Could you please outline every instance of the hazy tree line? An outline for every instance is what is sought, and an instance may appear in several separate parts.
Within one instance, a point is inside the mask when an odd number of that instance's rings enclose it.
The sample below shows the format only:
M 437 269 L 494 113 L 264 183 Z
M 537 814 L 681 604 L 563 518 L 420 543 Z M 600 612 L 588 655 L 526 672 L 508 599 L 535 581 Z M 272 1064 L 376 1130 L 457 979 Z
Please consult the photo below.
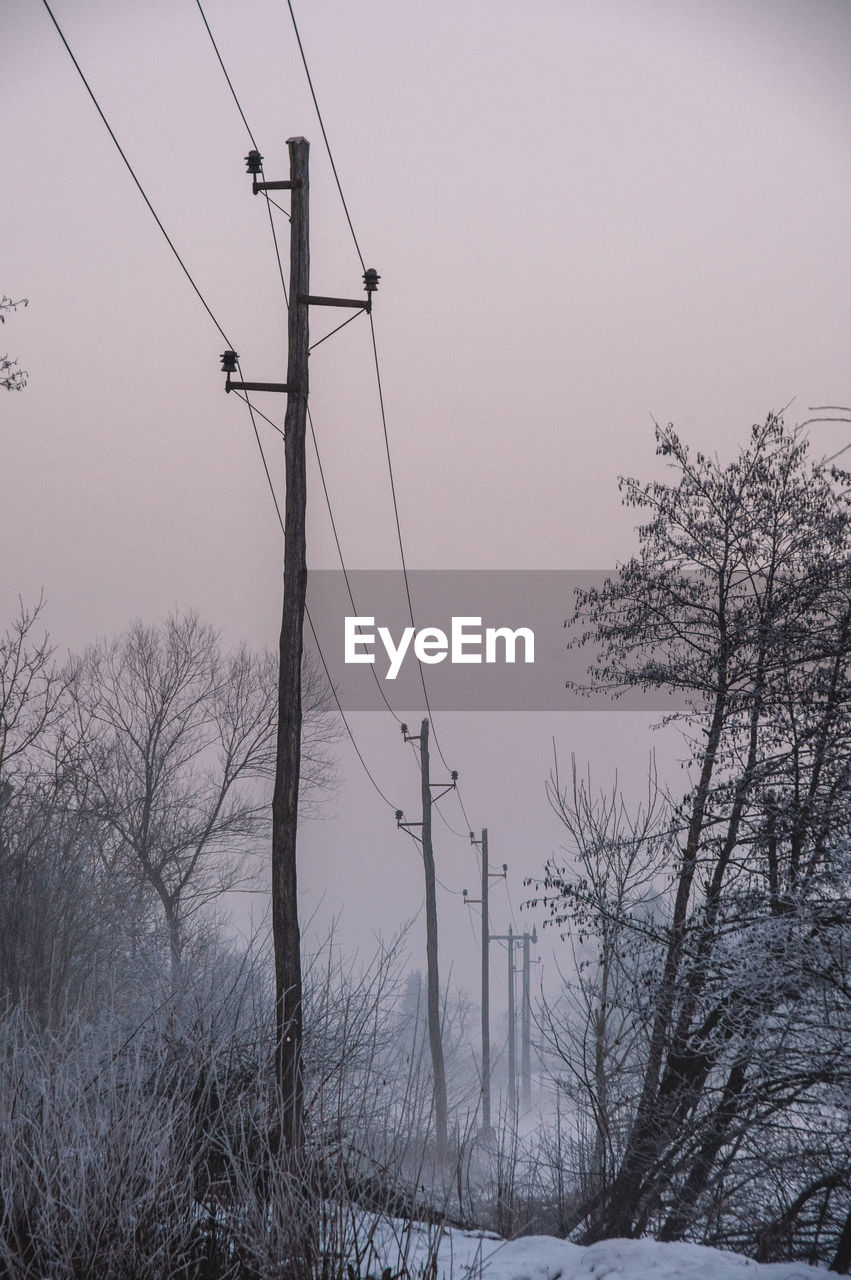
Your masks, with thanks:
M 563 1062 L 563 1084 L 584 1118 L 577 1136 L 579 1184 L 565 1226 L 583 1240 L 650 1233 L 664 1240 L 688 1238 L 739 1248 L 762 1260 L 801 1258 L 847 1272 L 851 1257 L 851 693 L 851 476 L 811 460 L 806 440 L 771 416 L 729 466 L 685 448 L 671 428 L 657 430 L 658 452 L 670 461 L 674 479 L 647 485 L 623 479 L 624 500 L 641 514 L 640 549 L 603 588 L 580 593 L 575 616 L 600 651 L 592 682 L 616 692 L 635 686 L 671 691 L 688 767 L 685 794 L 663 788 L 653 776 L 646 804 L 631 814 L 617 793 L 595 795 L 589 779 L 551 777 L 550 796 L 570 836 L 570 859 L 551 861 L 540 889 L 554 924 L 573 939 L 580 965 L 565 1002 L 544 1008 L 541 1030 Z
M 167 957 L 171 986 L 178 986 L 184 950 L 210 920 L 209 908 L 228 889 L 250 880 L 265 858 L 276 717 L 276 669 L 274 655 L 254 653 L 245 643 L 227 653 L 214 630 L 193 614 L 171 617 L 160 628 L 135 624 L 116 640 L 96 642 L 60 666 L 46 637 L 39 633 L 41 606 L 21 607 L 18 617 L 0 641 L 0 960 L 0 991 L 46 1024 L 99 991 L 102 981 L 149 984 L 148 967 Z M 305 810 L 332 779 L 328 748 L 335 731 L 319 676 L 306 670 L 306 736 L 303 795 Z
M 0 1276 L 188 1277 L 314 1275 L 321 1247 L 323 1275 L 344 1275 L 348 1258 L 369 1255 L 376 1220 L 390 1209 L 411 1216 L 430 1119 L 420 1023 L 402 1006 L 401 946 L 393 943 L 362 967 L 343 964 L 333 940 L 306 964 L 305 1073 L 311 1132 L 296 1165 L 282 1140 L 274 1067 L 274 983 L 267 937 L 241 945 L 219 925 L 215 910 L 225 889 L 264 883 L 255 873 L 268 866 L 269 810 L 277 709 L 277 661 L 242 645 L 227 651 L 212 628 L 192 614 L 173 616 L 158 628 L 137 624 L 61 663 L 42 631 L 42 607 L 24 607 L 0 640 Z M 338 733 L 326 686 L 310 665 L 305 666 L 302 808 L 306 815 L 334 783 L 332 747 Z
M 446 1170 L 435 1168 L 424 1010 L 400 940 L 379 948 L 373 961 L 345 963 L 333 938 L 305 963 L 304 1057 L 307 1134 L 304 1149 L 292 1154 L 282 1140 L 274 1061 L 274 981 L 267 930 L 241 945 L 216 916 L 225 890 L 268 884 L 270 801 L 277 713 L 277 658 L 242 645 L 227 651 L 212 628 L 190 612 L 153 627 L 139 624 L 60 663 L 43 629 L 41 603 L 21 609 L 0 640 L 0 1275 L 14 1277 L 201 1277 L 346 1276 L 352 1258 L 365 1276 L 375 1264 L 377 1242 L 391 1214 L 411 1224 L 394 1245 L 403 1265 L 419 1231 L 437 1232 L 447 1204 Z M 327 687 L 308 661 L 305 668 L 301 809 L 307 817 L 334 785 L 333 745 L 339 733 Z M 448 1008 L 444 1029 L 454 1098 L 468 1107 L 456 1134 L 458 1150 L 470 1136 L 477 1100 L 467 1064 L 466 1005 Z

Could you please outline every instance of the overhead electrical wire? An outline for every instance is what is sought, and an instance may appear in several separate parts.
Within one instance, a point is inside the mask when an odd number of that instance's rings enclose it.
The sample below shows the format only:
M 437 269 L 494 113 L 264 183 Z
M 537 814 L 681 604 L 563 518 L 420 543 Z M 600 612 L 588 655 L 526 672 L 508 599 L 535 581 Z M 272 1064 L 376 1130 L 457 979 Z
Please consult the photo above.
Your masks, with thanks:
M 353 609 L 357 612 L 350 582 L 342 551 L 333 510 L 327 485 L 310 408 L 308 407 L 307 412 L 314 448 L 326 503 L 328 509 L 332 530 L 348 593 Z M 227 84 L 253 147 L 259 152 L 259 148 L 242 107 L 207 18 L 200 0 L 196 0 L 196 4 L 201 16 Z M 282 260 L 273 218 L 269 207 L 269 217 L 275 253 L 285 304 L 288 308 L 288 294 Z M 355 313 L 333 329 L 309 348 L 309 353 L 362 314 L 362 309 L 358 309 Z M 373 667 L 371 670 L 380 694 L 387 708 L 399 723 L 398 717 L 392 708 L 383 690 Z M 265 415 L 260 414 L 270 425 L 275 426 Z M 288 217 L 290 216 L 276 203 L 275 207 L 280 209 Z M 267 194 L 267 208 L 274 202 L 269 200 Z M 274 427 L 281 434 L 280 428 Z M 266 467 L 265 456 L 263 460 Z
M 326 150 L 349 228 L 362 269 L 366 270 L 365 263 L 339 176 L 295 15 L 291 0 L 287 0 L 288 7 L 296 39 Z M 370 311 L 370 325 L 374 360 L 394 513 L 402 567 L 411 625 L 415 627 L 407 565 L 405 557 L 389 441 L 376 337 L 373 318 Z M 432 726 L 433 738 L 443 765 L 450 772 L 450 768 L 442 750 L 428 696 L 423 669 L 420 662 L 419 669 L 425 704 Z M 461 807 L 468 825 L 469 820 L 462 802 Z
M 412 626 L 415 626 L 410 584 L 404 548 L 392 461 L 377 346 L 373 317 L 370 311 L 369 319 L 380 411 L 390 483 L 396 531 L 409 614 Z M 450 771 L 440 746 L 428 697 L 422 663 L 418 666 L 425 703 L 432 726 L 434 741 L 445 768 Z
M 60 25 L 47 0 L 41 0 L 100 118 L 163 237 L 197 297 L 228 348 L 233 349 L 232 342 L 207 301 L 155 209 L 108 120 Z M 410 616 L 414 626 L 413 611 L 393 473 L 374 325 L 370 314 L 371 336 L 396 525 Z M 358 256 L 364 271 L 365 265 L 328 140 L 292 7 L 288 0 L 288 5 L 307 78 L 329 159 Z M 256 421 L 257 415 L 283 436 L 282 429 L 252 404 L 248 396 L 237 391 L 238 397 L 248 408 L 255 438 L 279 523 L 283 532 L 283 520 Z M 374 789 L 389 807 L 396 808 L 380 788 L 368 767 L 337 697 L 311 617 L 306 610 L 314 640 L 342 719 L 357 755 Z M 235 104 L 254 148 L 258 147 L 200 2 L 195 1 Z M 311 431 L 337 548 L 353 608 L 354 602 L 338 535 L 311 418 Z M 272 204 L 288 217 L 287 212 L 266 195 L 266 200 L 277 263 L 286 306 L 288 299 L 283 266 L 271 209 Z M 422 671 L 420 666 L 424 697 L 432 724 L 433 737 L 443 764 L 448 769 L 438 738 Z M 313 345 L 318 346 L 357 317 L 353 315 Z M 463 834 L 456 831 L 438 808 L 438 814 L 449 829 L 459 837 Z M 385 704 L 398 724 L 398 718 L 377 682 Z M 469 827 L 469 821 L 459 791 L 458 799 Z
M 317 650 L 341 717 L 356 753 L 370 781 L 378 794 L 395 812 L 396 808 L 379 787 L 365 761 L 337 696 L 309 611 L 306 606 L 305 611 Z M 248 122 L 212 31 L 200 0 L 195 1 L 227 84 L 254 149 L 259 152 L 258 144 Z M 350 599 L 354 608 L 354 601 L 341 547 L 319 452 L 312 416 L 309 407 L 307 411 L 314 448 L 333 532 Z M 290 306 L 283 265 L 271 208 L 272 203 L 289 219 L 288 214 L 265 194 L 275 254 L 285 305 Z M 252 424 L 282 533 L 284 532 L 284 524 L 254 417 L 254 410 L 246 396 L 245 401 L 252 416 Z M 349 323 L 353 316 L 324 337 L 316 346 Z M 388 708 L 392 711 L 385 697 Z
M 411 625 L 415 627 L 415 623 L 409 577 L 402 534 L 390 445 L 377 342 L 373 317 L 370 311 L 369 318 L 373 356 L 385 448 L 400 558 Z M 422 663 L 417 664 L 426 708 L 432 728 L 432 735 L 440 758 L 447 771 L 452 772 L 442 750 L 428 695 Z M 469 829 L 472 830 L 460 792 L 456 782 L 455 791 Z
M 250 407 L 257 416 L 261 418 L 279 434 L 283 438 L 285 438 L 285 433 L 274 421 L 258 409 L 256 405 L 252 405 L 247 395 L 235 388 L 231 388 L 232 393 Z
M 107 131 L 159 229 L 190 284 L 216 328 L 229 347 L 233 345 L 203 296 L 193 277 L 155 210 L 132 166 L 110 125 L 57 20 L 47 0 L 42 0 L 43 4 Z
M 334 539 L 348 595 L 354 614 L 358 615 L 348 571 L 344 558 L 326 480 L 311 411 L 308 404 L 307 415 L 318 468 L 331 524 Z M 397 714 L 393 709 L 376 674 L 374 664 L 370 664 L 370 669 L 374 681 L 385 706 L 397 723 L 401 723 Z
M 305 605 L 305 612 L 319 656 L 340 715 L 362 767 L 375 790 L 388 806 L 396 810 L 396 806 L 390 801 L 379 786 L 368 767 L 341 706 L 308 608 Z M 200 0 L 195 1 L 227 84 L 254 149 L 259 151 L 258 145 L 244 112 L 205 14 Z M 308 406 L 307 413 L 315 452 L 335 541 L 350 599 L 354 608 L 354 601 L 338 535 L 334 516 L 326 483 L 311 413 Z M 285 305 L 290 306 L 281 254 L 271 208 L 272 203 L 289 219 L 288 214 L 264 192 L 277 264 Z M 252 419 L 252 425 L 282 533 L 284 532 L 284 524 L 276 494 L 254 418 L 254 408 L 245 396 Z M 317 346 L 356 318 L 358 312 L 313 345 Z M 384 701 L 392 712 L 385 696 Z M 275 426 L 268 418 L 264 420 Z
M 309 353 L 333 336 L 364 313 L 361 307 L 349 317 L 329 332 L 319 339 L 309 347 Z
M 41 0 L 100 118 L 164 239 L 210 319 L 228 347 L 232 349 L 232 342 L 207 301 L 161 220 L 111 126 L 96 96 L 47 0 Z M 252 422 L 256 431 L 253 415 L 257 414 L 283 436 L 281 429 L 251 404 L 247 395 L 237 393 L 252 413 Z M 225 70 L 229 86 L 230 81 Z
M 305 604 L 305 613 L 319 657 L 340 716 L 359 760 L 372 786 L 383 801 L 396 813 L 399 809 L 386 795 L 376 781 L 365 760 L 341 705 L 328 668 L 309 609 Z M 249 403 L 249 410 L 252 415 L 252 423 L 268 484 L 275 508 L 282 535 L 285 535 L 285 527 L 277 497 L 266 460 L 262 444 L 253 419 L 253 406 Z
M 228 347 L 232 349 L 232 343 L 207 302 L 153 206 L 108 121 L 47 0 L 42 0 L 57 32 L 107 131 L 164 238 L 209 317 Z M 375 790 L 384 802 L 396 812 L 397 808 L 381 790 L 368 767 L 340 704 L 310 615 L 306 609 L 307 617 L 318 653 L 343 722 L 359 760 Z M 259 412 L 251 403 L 247 396 L 241 396 L 248 408 L 256 441 L 282 533 L 284 532 L 284 524 L 254 415 Z M 260 414 L 271 426 L 276 425 Z M 242 371 L 238 364 L 241 380 Z
M 415 626 L 413 608 L 396 492 L 374 320 L 370 310 L 370 332 L 396 530 L 411 625 Z M 347 222 L 362 270 L 366 270 L 365 264 L 329 141 L 291 0 L 286 1 L 324 143 Z M 311 413 L 307 408 L 313 444 L 336 547 L 352 608 L 357 611 L 337 529 Z M 313 637 L 342 719 L 359 759 L 373 787 L 388 805 L 395 808 L 380 789 L 365 762 L 337 697 L 312 620 L 306 610 Z M 225 78 L 254 149 L 259 149 L 229 75 L 200 1 L 195 0 Z M 289 219 L 289 214 L 265 193 L 266 200 L 278 269 L 286 305 L 288 298 L 282 261 L 271 209 L 272 204 Z M 419 670 L 425 704 L 431 724 L 433 739 L 444 767 L 451 772 L 442 750 L 429 699 L 421 662 Z M 255 410 L 246 396 L 245 401 L 252 416 L 252 423 L 282 531 L 283 523 L 254 417 Z M 354 320 L 361 312 L 356 312 L 311 346 L 311 352 Z M 457 781 L 453 788 L 470 835 L 473 830 Z M 372 665 L 372 674 L 387 709 L 398 724 L 400 719 L 389 702 Z M 466 839 L 466 833 L 460 832 L 449 822 L 436 801 L 433 806 L 446 827 L 459 838 Z M 279 428 L 261 413 L 261 417 L 283 435 Z M 516 924 L 511 896 L 508 892 L 511 915 Z M 439 882 L 450 893 L 458 892 Z M 480 864 L 478 848 L 474 844 L 477 860 Z
M 244 124 L 250 140 L 255 150 L 259 150 L 255 139 L 241 105 L 223 60 L 201 4 L 200 0 L 196 0 L 197 7 L 217 57 L 220 66 L 233 98 L 235 104 Z
M 329 160 L 356 251 L 363 271 L 367 270 L 354 228 L 330 146 L 318 102 L 294 12 L 291 1 L 287 0 L 288 7 L 301 57 Z
M 257 426 L 254 413 L 254 409 L 246 396 L 245 402 L 248 408 L 255 437 L 262 463 L 281 529 L 282 535 L 285 528 L 278 501 Z M 239 378 L 242 378 L 241 369 Z M 238 370 L 239 365 L 237 361 Z
M 372 774 L 363 756 L 341 705 L 319 642 L 309 609 L 305 605 L 305 612 L 318 653 L 341 718 L 360 762 L 370 782 L 377 793 L 389 808 L 398 813 L 398 806 L 389 799 L 379 786 Z
M 227 84 L 254 150 L 259 153 L 259 148 L 241 104 L 204 11 L 201 0 L 196 0 L 196 4 Z M 290 215 L 268 196 L 264 191 L 276 256 L 279 271 L 286 305 L 288 305 L 285 278 L 271 207 L 272 203 L 289 219 Z M 261 163 L 261 176 L 265 178 Z
M 233 345 L 228 335 L 216 316 L 203 294 L 156 211 L 143 186 L 110 124 L 88 80 L 70 46 L 66 37 L 47 0 L 41 0 L 107 132 L 168 246 L 192 288 L 227 347 L 232 349 Z M 260 454 L 262 463 L 279 522 L 283 532 L 283 521 L 256 422 L 255 414 L 259 416 L 283 436 L 281 429 L 264 414 L 253 406 L 248 396 L 237 393 L 246 405 L 249 411 L 253 430 Z M 360 761 L 370 781 L 377 792 L 389 807 L 396 808 L 383 792 L 376 782 L 364 759 L 347 719 L 343 712 L 336 694 L 312 621 L 308 614 L 308 619 L 321 660 L 327 675 L 344 724 Z M 334 174 L 358 254 L 363 266 L 363 261 L 351 221 L 348 210 L 330 150 L 309 73 L 291 5 L 290 10 L 312 94 Z M 195 0 L 216 55 L 249 137 L 256 150 L 256 143 L 242 108 L 199 0 Z M 282 263 L 271 211 L 269 207 L 269 215 L 276 255 L 285 301 L 288 299 Z M 351 598 L 351 590 L 336 532 L 335 524 L 334 530 L 339 552 Z M 330 500 L 323 476 L 323 485 L 333 525 L 334 523 Z M 398 723 L 398 717 L 381 691 L 388 708 Z M 314 433 L 314 445 L 321 472 L 321 463 Z M 373 344 L 377 370 L 377 353 L 373 328 Z M 398 511 L 396 505 L 394 488 L 394 506 L 396 513 L 398 527 Z M 442 758 L 436 733 L 435 741 Z M 267 208 L 272 202 L 267 199 Z M 386 421 L 385 423 L 385 440 L 386 438 Z M 242 372 L 240 367 L 240 376 L 242 379 Z

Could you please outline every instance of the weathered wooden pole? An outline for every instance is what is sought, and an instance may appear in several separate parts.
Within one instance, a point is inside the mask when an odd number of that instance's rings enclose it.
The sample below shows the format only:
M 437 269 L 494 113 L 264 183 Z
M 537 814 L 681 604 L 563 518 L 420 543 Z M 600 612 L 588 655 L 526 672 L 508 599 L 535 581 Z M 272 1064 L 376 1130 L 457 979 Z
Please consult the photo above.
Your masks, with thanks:
M 438 964 L 438 937 L 435 871 L 431 832 L 431 811 L 432 801 L 429 768 L 429 720 L 424 718 L 421 725 L 420 748 L 422 790 L 422 845 L 425 876 L 427 973 L 427 1007 L 428 1029 L 433 1072 L 433 1089 L 436 1139 L 439 1159 L 448 1155 L 448 1112 L 440 1010 L 440 994 Z
M 291 1151 L 299 1151 L 303 1141 L 302 1037 L 303 1033 L 302 984 L 298 912 L 296 856 L 302 720 L 301 677 L 304 615 L 307 580 L 305 523 L 306 507 L 306 475 L 305 442 L 308 391 L 309 295 L 309 143 L 301 137 L 288 139 L 291 191 L 291 225 L 288 324 L 287 400 L 285 419 L 285 456 L 284 579 L 280 655 L 276 767 L 272 814 L 272 919 L 276 990 L 276 1077 L 281 1096 L 283 1136 Z
M 531 964 L 530 945 L 534 937 L 524 930 L 522 944 L 522 993 L 521 1016 L 521 1102 L 524 1109 L 528 1109 L 531 1104 Z
M 509 926 L 507 935 L 508 951 L 508 1103 L 511 1114 L 515 1110 L 517 1102 L 516 1089 L 516 1033 L 514 945 L 515 941 L 512 927 Z
M 485 1136 L 489 1136 L 491 1129 L 491 1077 L 490 1054 L 489 993 L 489 908 L 488 904 L 489 886 L 488 841 L 487 829 L 483 828 L 481 835 L 481 1026 L 482 1052 L 482 1129 Z

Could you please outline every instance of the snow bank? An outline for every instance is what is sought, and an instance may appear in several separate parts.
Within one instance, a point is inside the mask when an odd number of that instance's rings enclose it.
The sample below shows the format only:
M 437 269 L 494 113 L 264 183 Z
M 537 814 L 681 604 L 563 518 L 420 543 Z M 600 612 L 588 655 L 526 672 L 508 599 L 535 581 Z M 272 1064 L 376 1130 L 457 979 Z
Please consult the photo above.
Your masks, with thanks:
M 828 1275 L 824 1270 L 799 1263 L 760 1264 L 739 1255 L 694 1244 L 615 1239 L 584 1247 L 551 1237 L 542 1236 L 506 1241 L 487 1234 L 446 1230 L 440 1239 L 437 1257 L 437 1280 L 615 1280 L 797 1280 L 810 1280 Z M 409 1247 L 407 1265 L 411 1275 L 419 1274 L 429 1259 L 429 1245 L 435 1241 L 434 1229 L 405 1227 Z M 378 1251 L 394 1271 L 400 1266 L 388 1234 Z

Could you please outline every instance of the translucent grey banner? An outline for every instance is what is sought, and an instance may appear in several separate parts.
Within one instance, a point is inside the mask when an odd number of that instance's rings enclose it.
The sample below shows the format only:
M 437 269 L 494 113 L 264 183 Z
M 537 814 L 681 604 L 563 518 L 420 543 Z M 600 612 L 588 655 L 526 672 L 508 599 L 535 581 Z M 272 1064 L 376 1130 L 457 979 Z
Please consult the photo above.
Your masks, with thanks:
M 631 689 L 617 699 L 599 689 L 585 696 L 568 684 L 589 684 L 587 669 L 595 657 L 594 645 L 568 646 L 576 633 L 569 625 L 577 589 L 602 584 L 614 571 L 582 570 L 408 571 L 408 583 L 415 625 L 412 629 L 405 579 L 400 571 L 357 570 L 348 572 L 348 587 L 342 571 L 312 570 L 308 580 L 308 608 L 341 705 L 345 711 L 384 710 L 383 695 L 398 714 L 426 714 L 421 671 L 432 711 L 519 711 L 634 710 L 672 712 L 678 701 L 663 691 Z M 306 644 L 310 647 L 310 627 L 305 625 Z

